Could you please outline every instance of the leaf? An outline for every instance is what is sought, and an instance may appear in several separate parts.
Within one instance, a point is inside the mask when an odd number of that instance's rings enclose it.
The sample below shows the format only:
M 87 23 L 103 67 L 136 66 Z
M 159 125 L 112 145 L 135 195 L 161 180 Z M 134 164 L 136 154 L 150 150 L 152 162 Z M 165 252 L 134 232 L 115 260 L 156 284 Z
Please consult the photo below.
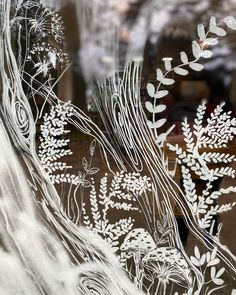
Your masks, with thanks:
M 219 27 L 216 27 L 213 33 L 214 33 L 219 36 L 225 36 L 226 35 L 226 31 L 223 29 Z
M 149 119 L 147 122 L 148 127 L 151 129 L 155 128 L 153 122 L 152 123 Z
M 172 67 L 171 66 L 171 60 L 173 59 L 168 58 L 164 58 L 164 64 L 166 71 L 170 71 Z
M 200 210 L 199 208 L 197 212 L 199 213 L 203 213 L 203 214 L 207 212 L 205 209 L 201 208 Z
M 157 76 L 157 80 L 161 82 L 163 79 L 164 78 L 163 73 L 159 67 L 156 71 Z
M 200 263 L 199 262 L 195 257 L 191 256 L 190 258 L 192 263 L 196 266 L 200 266 Z
M 151 113 L 152 113 L 154 108 L 151 102 L 147 101 L 145 104 L 147 110 Z
M 201 57 L 206 58 L 211 58 L 213 54 L 213 52 L 209 50 L 203 50 L 201 53 Z
M 201 49 L 200 45 L 195 41 L 193 41 L 192 44 L 192 51 L 195 58 L 198 59 L 201 55 L 202 50 Z
M 216 18 L 215 17 L 211 17 L 210 21 L 210 25 L 209 28 L 210 32 L 219 36 L 224 36 L 226 35 L 226 31 L 223 29 L 219 27 L 217 27 L 216 20 Z
M 157 105 L 154 109 L 154 113 L 160 113 L 166 110 L 166 105 L 162 104 Z
M 209 196 L 206 200 L 206 204 L 210 205 L 213 204 L 213 201 Z
M 203 24 L 199 24 L 197 28 L 199 38 L 202 42 L 206 37 L 206 34 L 205 29 Z
M 154 123 L 148 120 L 147 123 L 148 127 L 152 129 L 159 128 L 165 124 L 166 120 L 167 119 L 161 119 L 159 120 Z
M 155 88 L 153 84 L 149 83 L 148 83 L 146 87 L 148 94 L 150 97 L 154 97 L 155 93 Z
M 215 247 L 211 253 L 211 259 L 215 259 L 217 251 L 217 247 Z
M 157 98 L 162 98 L 168 94 L 170 92 L 166 90 L 159 90 L 155 95 L 154 97 Z
M 154 124 L 154 128 L 159 128 L 165 124 L 167 120 L 164 118 L 163 119 L 157 120 Z
M 229 16 L 225 18 L 224 19 L 225 24 L 226 22 L 227 27 L 231 29 L 236 30 L 236 20 L 233 16 Z
M 216 22 L 216 18 L 215 17 L 211 17 L 210 22 L 209 28 L 210 32 L 214 33 L 215 28 L 217 27 Z
M 171 85 L 176 81 L 174 79 L 168 78 L 164 78 L 161 82 L 165 85 Z
M 94 151 L 96 147 L 96 139 L 94 139 L 90 144 L 89 148 L 91 156 L 94 154 Z
M 154 107 L 148 100 L 145 104 L 147 110 L 151 113 L 158 113 L 163 112 L 166 108 L 166 106 L 162 104 L 158 105 Z
M 89 176 L 90 175 L 93 175 L 97 173 L 100 169 L 96 167 L 92 168 L 88 171 Z
M 93 156 L 95 151 L 96 145 L 96 140 L 95 139 L 91 142 L 90 147 L 90 155 Z
M 220 280 L 220 276 L 224 273 L 225 269 L 224 267 L 222 268 L 216 273 L 216 267 L 212 267 L 211 270 L 211 278 L 215 284 L 220 285 L 221 285 L 225 282 L 221 279 Z
M 181 53 L 180 51 L 180 56 L 182 63 L 187 64 L 188 62 L 188 58 L 187 54 L 183 51 Z
M 199 262 L 201 266 L 205 263 L 205 261 L 206 255 L 204 254 L 203 254 Z
M 157 140 L 156 138 L 155 143 L 161 147 L 162 147 L 165 140 L 166 140 L 167 134 L 165 133 L 160 133 L 162 134 L 158 135 Z
M 216 267 L 212 267 L 211 270 L 211 279 L 214 279 L 215 277 L 216 271 Z
M 213 38 L 208 38 L 204 40 L 204 43 L 208 44 L 206 45 L 212 46 L 217 45 L 219 41 L 217 40 L 219 39 Z
M 220 269 L 217 273 L 215 277 L 218 278 L 225 272 L 225 268 L 224 267 Z
M 182 68 L 177 68 L 179 67 L 175 68 L 174 67 L 174 72 L 179 75 L 185 76 L 186 75 L 189 73 L 188 71 Z
M 205 67 L 201 64 L 197 63 L 192 63 L 188 65 L 190 66 L 189 67 L 194 70 L 196 71 L 200 71 Z
M 86 158 L 84 156 L 82 159 L 82 164 L 85 171 L 88 169 L 88 162 Z
M 216 285 L 220 285 L 224 284 L 224 280 L 215 278 L 214 277 L 213 281 Z
M 201 258 L 199 250 L 197 246 L 195 246 L 194 251 L 195 257 L 199 260 L 200 260 L 200 256 Z
M 91 184 L 88 180 L 84 179 L 82 182 L 82 186 L 86 188 L 90 187 L 91 185 Z
M 159 67 L 156 71 L 157 75 L 157 80 L 161 82 L 162 84 L 166 85 L 170 85 L 174 83 L 174 80 L 169 78 L 164 78 L 164 76 L 162 71 Z

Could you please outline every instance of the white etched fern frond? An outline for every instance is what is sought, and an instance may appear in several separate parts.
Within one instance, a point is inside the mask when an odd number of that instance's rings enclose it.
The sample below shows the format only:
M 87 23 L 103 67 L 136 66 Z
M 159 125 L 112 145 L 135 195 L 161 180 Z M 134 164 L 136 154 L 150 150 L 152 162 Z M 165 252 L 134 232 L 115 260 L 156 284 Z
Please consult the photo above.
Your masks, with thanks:
M 95 140 L 92 141 L 90 145 L 90 152 L 91 160 L 89 161 L 83 156 L 82 163 L 85 173 L 81 173 L 80 170 L 77 175 L 68 173 L 65 173 L 65 170 L 73 167 L 64 162 L 58 160 L 68 155 L 72 155 L 72 151 L 68 147 L 70 140 L 62 138 L 71 131 L 66 129 L 70 118 L 73 116 L 74 110 L 72 106 L 68 103 L 64 104 L 59 103 L 56 105 L 51 107 L 50 112 L 45 114 L 43 117 L 43 122 L 40 127 L 41 134 L 39 138 L 40 142 L 38 153 L 39 158 L 43 168 L 50 178 L 51 182 L 56 184 L 63 183 L 67 183 L 78 186 L 81 185 L 84 187 L 90 187 L 90 182 L 86 179 L 87 175 L 92 175 L 96 174 L 100 170 L 96 167 L 91 167 L 92 159 L 94 155 L 96 144 Z
M 183 180 L 183 185 L 185 196 L 193 215 L 197 217 L 201 227 L 206 228 L 210 227 L 214 215 L 230 210 L 236 203 L 231 203 L 220 206 L 215 204 L 216 200 L 221 195 L 236 191 L 234 187 L 223 188 L 213 191 L 213 182 L 221 179 L 226 176 L 234 178 L 236 174 L 235 169 L 229 166 L 224 166 L 236 160 L 235 155 L 227 153 L 221 148 L 226 148 L 228 143 L 233 140 L 236 129 L 236 122 L 235 118 L 231 118 L 231 112 L 223 112 L 223 103 L 216 107 L 210 116 L 204 120 L 206 109 L 206 101 L 203 101 L 201 105 L 198 107 L 196 116 L 192 129 L 186 118 L 182 124 L 185 146 L 174 145 L 168 144 L 170 150 L 175 151 L 180 167 Z M 205 183 L 205 187 L 199 196 L 196 192 L 196 185 L 194 179 L 199 179 Z M 215 164 L 221 165 L 215 168 L 211 165 Z
M 126 173 L 122 171 L 115 174 L 110 182 L 108 180 L 108 174 L 101 178 L 98 193 L 96 189 L 94 180 L 91 178 L 91 187 L 89 199 L 90 199 L 90 209 L 89 209 L 91 217 L 89 222 L 89 214 L 87 213 L 88 209 L 85 209 L 86 205 L 84 203 L 83 214 L 83 221 L 84 225 L 95 233 L 95 234 L 100 236 L 110 244 L 114 252 L 118 251 L 119 239 L 130 231 L 133 227 L 134 223 L 134 219 L 129 216 L 126 218 L 122 218 L 112 224 L 110 221 L 109 214 L 115 210 L 124 211 L 138 211 L 139 209 L 136 204 L 137 198 L 147 191 L 150 190 L 151 186 L 150 178 L 146 176 L 142 176 L 138 173 Z

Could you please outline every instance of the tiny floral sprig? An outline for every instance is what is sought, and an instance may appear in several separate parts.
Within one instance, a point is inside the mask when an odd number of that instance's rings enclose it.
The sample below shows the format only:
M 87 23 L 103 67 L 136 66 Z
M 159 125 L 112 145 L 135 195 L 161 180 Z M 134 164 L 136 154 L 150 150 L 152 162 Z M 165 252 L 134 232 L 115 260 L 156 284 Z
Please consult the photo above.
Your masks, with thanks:
M 41 42 L 43 43 L 38 43 L 34 44 L 32 48 L 28 51 L 28 55 L 26 61 L 29 62 L 33 62 L 34 66 L 37 70 L 36 75 L 41 74 L 43 74 L 43 77 L 47 77 L 50 73 L 51 70 L 54 69 L 63 70 L 69 63 L 68 55 L 60 48 L 57 48 L 50 45 L 46 42 Z
M 201 284 L 196 288 L 193 286 L 183 293 L 183 295 L 200 295 L 204 290 L 204 294 L 208 295 L 212 294 L 216 291 L 221 289 L 225 286 L 225 282 L 223 276 L 225 273 L 225 268 L 220 266 L 220 260 L 217 256 L 217 246 L 211 252 L 209 251 L 205 253 L 201 254 L 197 245 L 194 248 L 194 252 L 190 259 L 194 266 L 196 266 L 200 270 L 203 275 L 203 280 Z M 174 295 L 179 295 L 179 293 L 175 291 Z
M 216 246 L 210 253 L 209 251 L 205 253 L 201 254 L 200 253 L 198 246 L 195 246 L 194 251 L 194 256 L 190 256 L 191 261 L 196 267 L 200 268 L 203 274 L 203 283 L 201 288 L 205 288 L 206 292 L 205 294 L 210 294 L 216 290 L 220 290 L 218 289 L 224 287 L 224 280 L 222 277 L 225 271 L 225 267 L 220 267 L 220 260 L 217 256 L 217 250 Z M 206 278 L 210 277 L 210 280 Z M 199 292 L 202 290 L 198 290 Z
M 15 7 L 15 14 L 13 18 L 12 16 L 11 24 L 18 22 L 27 22 L 27 29 L 28 33 L 32 36 L 32 35 L 43 38 L 47 37 L 51 37 L 53 40 L 59 44 L 62 44 L 64 37 L 64 24 L 62 18 L 58 12 L 44 5 L 38 1 L 26 0 L 28 1 L 18 0 Z

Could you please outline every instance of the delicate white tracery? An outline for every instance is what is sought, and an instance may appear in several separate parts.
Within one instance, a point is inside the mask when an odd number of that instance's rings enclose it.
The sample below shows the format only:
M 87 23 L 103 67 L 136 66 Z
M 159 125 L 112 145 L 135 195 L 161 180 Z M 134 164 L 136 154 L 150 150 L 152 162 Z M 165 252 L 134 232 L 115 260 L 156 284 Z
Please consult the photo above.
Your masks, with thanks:
M 145 107 L 153 118 L 148 121 L 142 106 L 140 94 L 141 57 L 130 54 L 132 58 L 125 67 L 122 75 L 116 73 L 118 61 L 116 36 L 124 14 L 129 5 L 126 1 L 82 1 L 77 4 L 83 31 L 80 55 L 86 57 L 86 48 L 90 49 L 91 64 L 82 64 L 84 74 L 94 93 L 94 100 L 107 131 L 106 136 L 88 116 L 72 104 L 59 101 L 50 83 L 52 70 L 62 70 L 69 61 L 62 48 L 63 24 L 60 15 L 36 1 L 12 1 L 2 0 L 1 5 L 0 57 L 3 64 L 0 70 L 1 87 L 0 126 L 1 145 L 0 150 L 0 234 L 1 238 L 0 255 L 0 293 L 7 294 L 108 294 L 176 294 L 175 288 L 182 288 L 181 294 L 193 295 L 202 294 L 210 295 L 217 291 L 224 292 L 236 278 L 234 254 L 220 243 L 220 232 L 213 234 L 213 216 L 231 209 L 236 202 L 220 205 L 213 203 L 222 195 L 236 192 L 235 187 L 219 188 L 212 191 L 214 182 L 225 176 L 235 177 L 235 170 L 227 165 L 235 160 L 235 156 L 221 151 L 235 137 L 236 121 L 220 104 L 204 123 L 206 101 L 200 105 L 192 129 L 186 119 L 182 124 L 185 146 L 169 145 L 170 149 L 175 152 L 183 179 L 183 192 L 175 183 L 167 170 L 163 160 L 165 156 L 162 148 L 171 129 L 159 132 L 166 122 L 165 118 L 156 119 L 166 108 L 164 103 L 159 104 L 158 100 L 165 97 L 168 92 L 159 87 L 172 85 L 175 81 L 167 75 L 172 71 L 181 76 L 188 75 L 188 67 L 199 72 L 203 67 L 199 62 L 200 58 L 210 58 L 213 52 L 207 47 L 216 45 L 219 37 L 226 35 L 226 30 L 211 17 L 208 30 L 201 24 L 197 27 L 199 41 L 193 41 L 192 52 L 195 59 L 191 62 L 185 51 L 180 53 L 181 65 L 172 68 L 171 59 L 164 59 L 164 70 L 157 69 L 157 87 L 152 83 L 147 83 L 147 92 L 152 100 L 146 102 Z M 70 172 L 71 166 L 62 158 L 72 154 L 66 137 L 70 124 L 91 137 L 88 151 L 92 160 L 99 146 L 104 157 L 107 173 L 100 178 L 99 167 L 92 167 L 92 161 L 85 157 L 81 159 L 83 169 L 75 174 Z M 191 256 L 187 254 L 181 241 L 177 223 L 171 203 L 176 203 L 188 227 L 197 240 Z M 43 98 L 50 108 L 45 114 L 43 107 L 34 117 L 28 100 L 36 94 Z M 225 27 L 236 30 L 236 19 L 230 16 L 224 19 Z M 205 187 L 199 195 L 192 173 L 205 182 Z M 38 150 L 36 146 L 36 121 L 42 118 Z M 19 32 L 17 39 L 18 52 L 16 57 L 12 45 L 15 32 Z M 26 65 L 31 64 L 34 72 L 30 77 L 30 83 L 26 78 Z M 47 33 L 53 36 L 57 46 L 43 40 Z M 16 149 L 27 176 L 26 177 L 13 151 L 12 145 Z M 144 15 L 149 15 L 156 6 L 147 4 Z M 134 227 L 140 215 L 144 219 L 143 226 Z M 112 171 L 108 158 L 108 152 L 117 170 Z M 35 13 L 22 16 L 21 9 Z M 26 37 L 21 27 L 27 22 Z M 30 37 L 40 39 L 30 45 Z M 60 190 L 62 184 L 67 191 L 66 196 Z M 212 164 L 222 164 L 222 167 L 208 167 Z M 109 31 L 109 39 L 103 38 Z M 110 77 L 103 81 L 109 71 Z M 28 88 L 26 92 L 23 86 L 24 82 Z M 91 23 L 87 28 L 88 16 Z M 90 13 L 83 15 L 87 8 Z M 87 66 L 94 67 L 86 71 Z M 207 250 L 200 250 L 205 245 Z

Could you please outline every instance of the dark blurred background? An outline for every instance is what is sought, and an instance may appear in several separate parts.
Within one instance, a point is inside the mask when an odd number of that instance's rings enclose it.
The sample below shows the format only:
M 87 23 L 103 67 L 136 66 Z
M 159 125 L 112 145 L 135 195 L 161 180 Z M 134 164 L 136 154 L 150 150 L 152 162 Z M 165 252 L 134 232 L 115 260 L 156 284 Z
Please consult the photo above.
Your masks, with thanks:
M 163 58 L 167 57 L 172 59 L 172 65 L 176 65 L 180 63 L 180 57 L 179 53 L 184 50 L 187 54 L 191 55 L 191 48 L 192 40 L 197 40 L 197 24 L 202 23 L 208 27 L 211 16 L 215 16 L 218 21 L 229 15 L 236 16 L 236 2 L 233 0 L 203 0 L 201 1 L 186 1 L 178 6 L 178 0 L 176 6 L 169 9 L 161 9 L 152 14 L 149 26 L 149 31 L 144 52 L 144 60 L 141 91 L 143 104 L 147 99 L 146 83 L 152 81 L 155 83 L 156 67 L 164 67 Z M 191 120 L 195 116 L 196 108 L 203 98 L 208 100 L 208 112 L 212 111 L 217 104 L 222 101 L 226 101 L 226 110 L 232 110 L 235 115 L 236 101 L 236 35 L 234 30 L 227 30 L 227 36 L 219 38 L 219 42 L 212 50 L 214 54 L 212 58 L 201 60 L 204 65 L 204 70 L 200 72 L 190 71 L 189 75 L 184 77 L 173 74 L 172 77 L 177 81 L 174 85 L 168 88 L 170 94 L 162 100 L 168 106 L 165 114 L 170 122 L 179 122 L 186 116 Z M 90 92 L 86 87 L 78 59 L 80 48 L 79 35 L 80 37 L 79 24 L 77 20 L 75 7 L 73 3 L 68 3 L 61 8 L 61 12 L 65 25 L 65 34 L 66 38 L 65 42 L 66 50 L 69 54 L 72 61 L 72 65 L 59 83 L 58 92 L 59 97 L 64 100 L 71 100 L 84 111 L 89 113 L 99 121 L 99 116 L 96 116 L 96 109 L 93 105 Z M 124 51 L 129 42 L 132 37 L 132 27 L 146 1 L 142 0 L 133 1 L 120 1 L 115 8 L 122 16 L 124 20 L 120 29 L 120 46 Z M 176 128 L 175 133 L 179 132 Z M 137 35 L 137 41 L 140 36 Z M 121 55 L 125 53 L 121 51 Z

